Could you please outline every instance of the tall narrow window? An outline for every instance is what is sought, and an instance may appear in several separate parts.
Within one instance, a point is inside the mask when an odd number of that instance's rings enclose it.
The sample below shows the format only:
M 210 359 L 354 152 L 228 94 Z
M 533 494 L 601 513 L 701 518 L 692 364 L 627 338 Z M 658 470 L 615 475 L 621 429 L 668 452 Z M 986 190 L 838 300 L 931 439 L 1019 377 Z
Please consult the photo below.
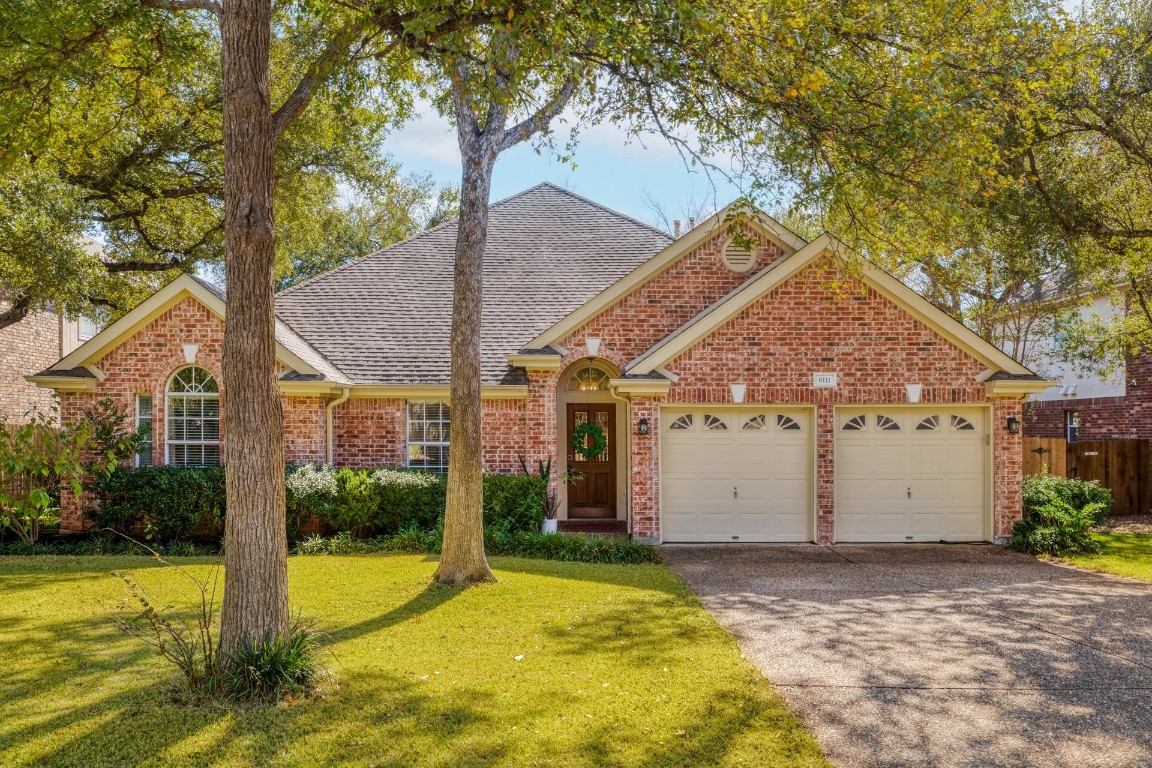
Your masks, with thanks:
M 136 397 L 136 429 L 144 434 L 144 439 L 135 458 L 135 466 L 153 466 L 153 448 L 154 444 L 153 431 L 153 396 L 141 394 Z
M 449 458 L 450 409 L 448 404 L 440 401 L 408 401 L 408 466 L 439 472 L 447 471 Z
M 1066 421 L 1066 438 L 1067 442 L 1073 443 L 1078 441 L 1078 433 L 1080 425 L 1080 416 L 1078 411 L 1072 410 L 1065 411 Z
M 219 389 L 216 381 L 206 369 L 193 366 L 179 370 L 172 378 L 167 389 L 166 430 L 167 464 L 179 466 L 206 466 L 220 464 L 220 426 Z

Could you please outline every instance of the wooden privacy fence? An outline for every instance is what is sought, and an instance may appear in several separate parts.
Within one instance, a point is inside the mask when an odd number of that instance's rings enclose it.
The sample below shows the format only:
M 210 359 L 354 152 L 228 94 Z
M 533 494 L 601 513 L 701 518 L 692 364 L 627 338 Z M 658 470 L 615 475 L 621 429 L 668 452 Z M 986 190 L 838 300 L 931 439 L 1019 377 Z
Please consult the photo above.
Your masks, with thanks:
M 1067 442 L 1061 439 L 1037 438 L 1023 438 L 1023 467 L 1025 475 L 1042 473 L 1046 469 L 1050 474 L 1096 481 L 1111 491 L 1113 496 L 1111 515 L 1132 515 L 1149 514 L 1149 441 L 1138 439 Z

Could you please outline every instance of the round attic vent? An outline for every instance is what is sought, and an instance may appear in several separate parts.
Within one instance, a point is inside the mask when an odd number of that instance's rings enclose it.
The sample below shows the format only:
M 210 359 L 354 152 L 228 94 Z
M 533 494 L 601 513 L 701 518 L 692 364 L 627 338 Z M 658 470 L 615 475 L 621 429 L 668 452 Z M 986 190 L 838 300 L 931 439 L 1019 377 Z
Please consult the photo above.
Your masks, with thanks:
M 755 261 L 755 255 L 754 251 L 738 243 L 734 240 L 729 240 L 725 245 L 722 251 L 722 257 L 725 264 L 728 268 L 738 273 L 746 272 L 751 269 Z

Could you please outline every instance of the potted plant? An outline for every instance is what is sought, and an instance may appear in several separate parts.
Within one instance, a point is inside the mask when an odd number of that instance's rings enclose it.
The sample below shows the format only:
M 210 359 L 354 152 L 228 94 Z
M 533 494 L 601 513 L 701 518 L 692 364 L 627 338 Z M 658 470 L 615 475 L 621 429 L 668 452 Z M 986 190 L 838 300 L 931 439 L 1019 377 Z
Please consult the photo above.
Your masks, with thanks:
M 550 487 L 550 482 L 552 470 L 552 460 L 550 456 L 547 461 L 539 461 L 536 474 L 543 482 L 545 490 L 545 496 L 543 508 L 544 516 L 541 527 L 541 533 L 546 534 L 558 533 L 558 523 L 557 516 L 559 505 L 558 493 Z M 558 477 L 559 483 L 572 484 L 582 478 L 580 474 L 568 470 Z M 530 475 L 524 456 L 518 457 L 525 475 Z

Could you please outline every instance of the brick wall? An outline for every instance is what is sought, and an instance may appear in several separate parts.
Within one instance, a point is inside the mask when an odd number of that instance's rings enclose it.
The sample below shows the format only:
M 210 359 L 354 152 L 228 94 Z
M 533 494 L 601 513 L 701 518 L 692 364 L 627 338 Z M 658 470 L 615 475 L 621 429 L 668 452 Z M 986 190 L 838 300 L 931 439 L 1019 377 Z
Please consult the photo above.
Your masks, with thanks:
M 691 319 L 701 311 L 746 281 L 753 274 L 781 256 L 783 252 L 775 244 L 765 244 L 758 249 L 756 264 L 746 273 L 735 273 L 723 264 L 720 251 L 729 238 L 721 232 L 684 256 L 661 274 L 633 291 L 559 343 L 565 349 L 583 348 L 584 338 L 593 337 L 602 338 L 602 356 L 609 351 L 614 355 L 618 366 L 633 359 Z
M 387 466 L 405 466 L 407 462 L 407 401 L 402 399 L 376 398 L 353 398 L 335 408 L 334 417 L 335 449 L 335 465 L 365 468 Z M 520 400 L 485 399 L 483 403 L 484 465 L 487 470 L 505 475 L 520 472 L 518 456 L 529 452 L 525 402 Z
M 61 358 L 60 319 L 54 314 L 37 312 L 17 323 L 0 330 L 0 413 L 13 423 L 23 421 L 30 411 L 49 412 L 55 404 L 53 393 L 26 381 L 23 376 L 41 372 Z M 0 311 L 8 306 L 0 301 Z
M 666 367 L 678 377 L 666 400 L 672 403 L 731 402 L 730 383 L 747 383 L 747 403 L 816 404 L 817 454 L 816 479 L 817 536 L 822 543 L 834 539 L 834 409 L 837 404 L 906 404 L 905 383 L 922 383 L 924 403 L 988 404 L 983 384 L 975 379 L 986 367 L 873 290 L 840 271 L 834 261 L 809 267 L 751 306 Z M 569 337 L 565 345 L 573 361 L 584 354 L 583 338 L 602 336 L 601 356 L 620 366 L 664 337 L 663 323 L 678 313 L 673 307 L 629 297 Z M 656 537 L 659 531 L 658 405 L 656 400 L 633 398 L 631 423 L 646 415 L 654 427 L 647 439 L 632 434 L 632 525 L 635 536 Z M 1005 535 L 1019 515 L 1020 438 L 998 429 L 1010 411 L 1019 412 L 1019 401 L 997 402 L 991 426 L 996 439 L 994 454 L 994 529 L 997 536 Z M 701 276 L 692 313 L 718 299 L 707 291 L 728 291 L 709 265 L 716 255 L 706 248 L 694 256 Z M 645 289 L 647 295 L 672 297 L 696 284 L 688 274 L 671 270 Z M 839 379 L 836 389 L 815 389 L 810 385 L 813 371 L 837 371 Z M 642 329 L 634 334 L 608 334 L 607 315 L 621 328 Z M 665 286 L 671 280 L 687 281 L 689 285 Z

